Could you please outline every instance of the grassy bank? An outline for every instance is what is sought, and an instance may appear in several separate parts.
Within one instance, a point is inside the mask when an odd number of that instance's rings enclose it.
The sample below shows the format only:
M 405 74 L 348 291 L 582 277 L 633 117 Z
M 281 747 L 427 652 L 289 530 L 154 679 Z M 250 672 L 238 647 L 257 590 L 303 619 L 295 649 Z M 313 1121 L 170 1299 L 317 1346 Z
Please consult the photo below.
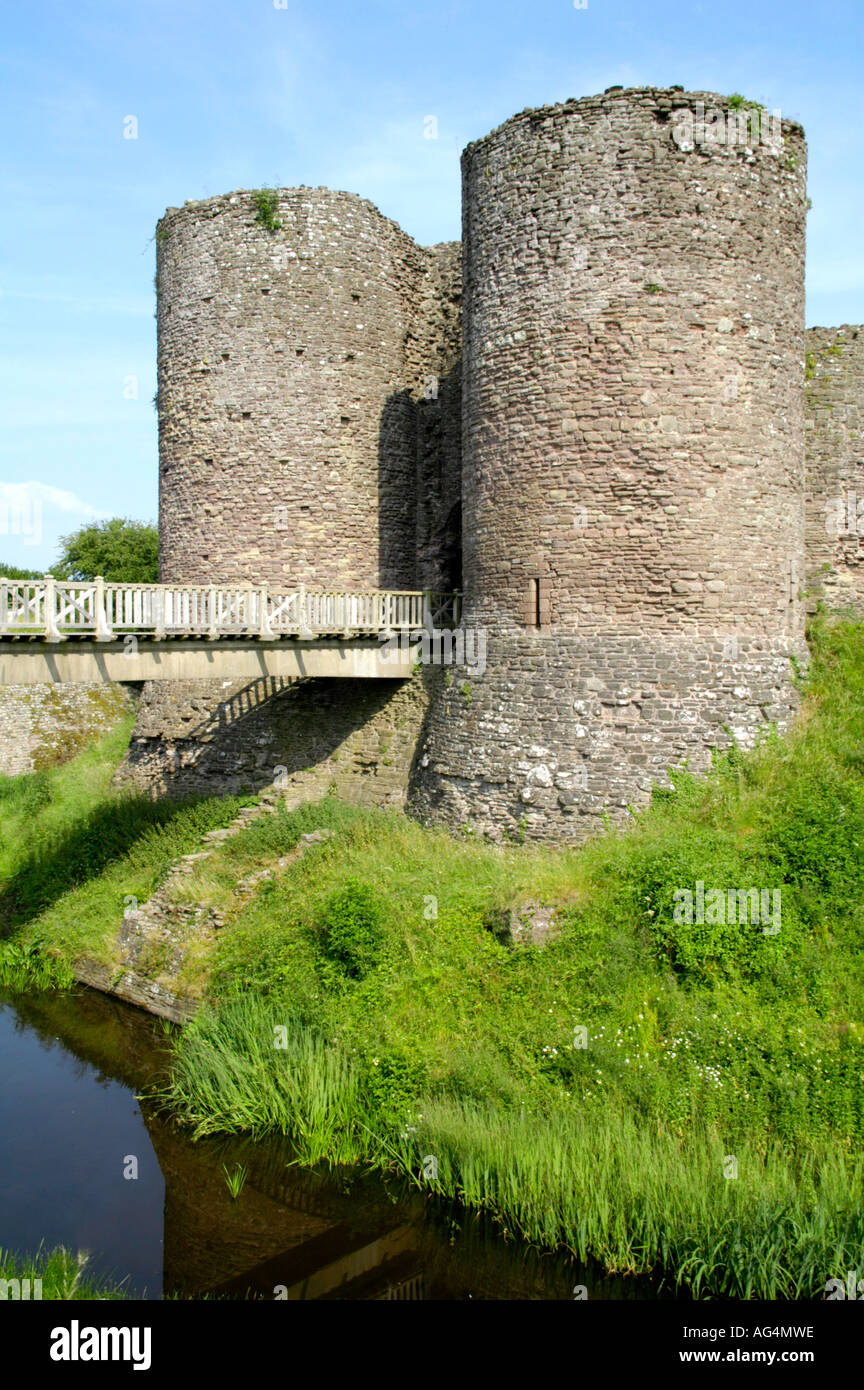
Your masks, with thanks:
M 21 989 L 69 986 L 72 982 L 71 965 L 78 956 L 89 955 L 112 964 L 117 933 L 129 902 L 147 900 L 171 864 L 181 855 L 197 849 L 205 831 L 228 824 L 243 802 L 236 798 L 207 798 L 176 802 L 158 802 L 111 787 L 111 779 L 126 750 L 131 729 L 131 717 L 65 765 L 42 772 L 0 779 L 0 983 Z
M 617 1271 L 666 1271 L 697 1295 L 819 1297 L 829 1278 L 864 1272 L 864 1175 L 860 1158 L 864 1097 L 864 625 L 817 623 L 804 709 L 793 734 L 723 758 L 704 781 L 681 773 L 630 826 L 574 850 L 491 845 L 420 827 L 396 813 L 361 810 L 331 800 L 261 819 L 223 844 L 175 889 L 180 899 L 217 906 L 225 922 L 208 963 L 208 1006 L 180 1038 L 167 1102 L 200 1133 L 278 1131 L 292 1136 L 302 1161 L 401 1167 L 422 1185 L 494 1212 L 505 1228 L 546 1246 L 562 1244 Z M 0 903 L 13 913 L 8 949 L 49 948 L 61 964 L 110 907 L 116 921 L 134 871 L 142 898 L 177 850 L 234 803 L 199 804 L 142 826 L 87 878 L 62 890 L 63 867 L 43 904 L 37 857 L 11 863 Z M 700 882 L 710 888 L 780 891 L 783 911 L 775 932 L 750 924 L 676 921 L 676 895 Z M 561 934 L 543 949 L 511 945 L 503 929 L 509 911 L 531 901 L 555 907 Z M 315 829 L 330 832 L 292 860 L 281 862 Z
M 792 737 L 722 759 L 706 782 L 681 775 L 626 832 L 611 833 L 578 850 L 495 848 L 420 828 L 396 814 L 366 812 L 327 802 L 253 826 L 221 849 L 184 891 L 218 905 L 228 920 L 211 976 L 212 1006 L 181 1039 L 170 1101 L 199 1131 L 276 1129 L 292 1135 L 306 1161 L 402 1163 L 425 1184 L 497 1212 L 505 1226 L 543 1244 L 563 1243 L 618 1270 L 670 1269 L 694 1292 L 741 1296 L 818 1295 L 830 1277 L 864 1265 L 860 1140 L 864 1116 L 864 629 L 853 624 L 818 625 L 803 717 Z M 751 925 L 676 922 L 675 893 L 700 881 L 709 887 L 780 889 L 783 911 L 776 934 Z M 559 906 L 560 937 L 542 950 L 508 945 L 500 930 L 506 909 L 529 899 Z M 236 881 L 284 855 L 313 828 L 331 835 L 241 901 Z
M 385 1081 L 369 1082 L 360 1063 L 307 1026 L 289 1023 L 274 1061 L 274 1036 L 284 1025 L 285 1011 L 238 998 L 200 1021 L 182 1039 L 174 1079 L 165 1100 L 200 1133 L 277 1131 L 293 1138 L 299 1162 L 360 1165 L 411 1173 L 420 1187 L 494 1214 L 505 1231 L 545 1248 L 567 1247 L 583 1261 L 592 1256 L 612 1272 L 662 1274 L 669 1287 L 685 1288 L 695 1297 L 765 1298 L 818 1296 L 829 1276 L 861 1266 L 864 1231 L 861 1197 L 864 1162 L 830 1139 L 793 1147 L 761 1133 L 735 1143 L 735 1177 L 726 1177 L 731 1156 L 722 1127 L 695 1116 L 682 1135 L 611 1093 L 601 1106 L 552 1103 L 542 1107 L 485 1103 L 458 1095 L 458 1084 L 421 1099 L 415 1108 L 406 1100 L 403 1124 L 393 1124 L 394 1099 Z

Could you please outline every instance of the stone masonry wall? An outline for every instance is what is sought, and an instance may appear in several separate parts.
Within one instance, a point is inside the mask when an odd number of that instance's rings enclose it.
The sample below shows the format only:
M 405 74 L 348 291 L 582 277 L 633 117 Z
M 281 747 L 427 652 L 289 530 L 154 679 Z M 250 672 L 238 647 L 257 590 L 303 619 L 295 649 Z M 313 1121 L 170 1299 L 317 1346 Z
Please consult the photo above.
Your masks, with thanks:
M 94 739 L 106 733 L 124 712 L 130 712 L 137 703 L 137 692 L 126 686 L 97 684 L 13 685 L 0 688 L 0 775 L 13 776 L 42 770 L 66 761 Z
M 331 786 L 353 799 L 408 805 L 416 816 L 501 836 L 575 839 L 642 800 L 681 763 L 703 770 L 716 747 L 752 742 L 770 721 L 786 727 L 796 707 L 791 662 L 804 662 L 804 586 L 835 606 L 864 604 L 864 336 L 857 326 L 802 331 L 806 149 L 800 126 L 784 120 L 773 145 L 721 96 L 670 89 L 610 89 L 604 95 L 521 112 L 463 152 L 463 242 L 422 248 L 364 198 L 320 188 L 278 189 L 273 230 L 263 226 L 248 190 L 168 210 L 157 231 L 161 572 L 167 582 L 267 581 L 274 586 L 464 589 L 463 623 L 487 635 L 486 669 L 404 681 L 192 682 L 146 686 L 128 756 L 117 780 L 157 795 L 261 789 L 280 777 L 316 796 Z M 56 762 L 111 722 L 133 697 L 120 687 L 9 687 L 0 692 L 0 771 L 16 773 Z M 735 141 L 698 130 L 699 103 L 741 128 Z
M 192 793 L 223 794 L 262 790 L 273 785 L 303 785 L 312 799 L 333 789 L 344 799 L 368 804 L 403 805 L 428 700 L 425 683 L 417 677 L 407 680 L 307 680 L 288 682 L 262 680 L 251 684 L 213 681 L 152 682 L 145 686 L 138 719 L 127 756 L 115 781 L 155 796 L 180 796 Z
M 160 458 L 160 539 L 162 579 L 188 583 L 247 579 L 277 586 L 415 588 L 416 578 L 417 482 L 417 410 L 429 377 L 446 374 L 452 364 L 453 247 L 422 248 L 369 202 L 349 193 L 299 187 L 277 191 L 279 228 L 270 231 L 258 221 L 252 193 L 239 192 L 168 210 L 157 228 Z
M 806 494 L 807 583 L 812 593 L 834 607 L 864 608 L 864 399 L 864 328 L 844 324 L 840 327 L 807 329 L 805 378 L 807 483 Z
M 305 188 L 278 191 L 278 230 L 260 225 L 251 193 L 237 193 L 169 210 L 157 231 L 158 271 L 161 568 L 163 580 L 190 583 L 238 579 L 291 585 L 454 589 L 460 580 L 461 244 L 451 242 L 424 249 L 357 195 Z M 401 803 L 426 702 L 417 683 L 325 681 L 277 687 L 206 682 L 146 686 L 132 743 L 119 779 L 158 794 L 267 787 L 282 765 L 317 789 L 335 784 L 346 797 Z
M 611 89 L 606 95 L 520 113 L 463 154 L 464 339 L 463 484 L 465 623 L 488 631 L 488 666 L 465 695 L 458 681 L 444 688 L 433 709 L 411 806 L 419 816 L 452 823 L 471 815 L 476 826 L 495 836 L 517 830 L 544 838 L 578 838 L 604 806 L 617 810 L 643 799 L 651 782 L 686 755 L 703 767 L 710 749 L 735 736 L 748 743 L 770 718 L 784 725 L 795 706 L 789 657 L 803 658 L 803 284 L 806 152 L 801 127 L 786 121 L 776 148 L 682 140 L 682 112 L 701 101 L 728 114 L 726 99 L 699 92 Z
M 463 826 L 496 841 L 504 837 L 575 841 L 603 828 L 606 813 L 618 820 L 649 797 L 652 784 L 674 785 L 674 769 L 684 763 L 695 773 L 707 771 L 713 750 L 735 743 L 748 747 L 770 721 L 785 729 L 796 707 L 789 679 L 789 646 L 756 637 L 720 637 L 695 641 L 673 633 L 647 642 L 637 637 L 583 638 L 571 633 L 549 640 L 535 633 L 512 630 L 488 634 L 488 665 L 482 675 L 463 668 L 434 697 L 410 790 L 409 811 L 423 821 Z
M 416 582 L 418 587 L 446 593 L 462 587 L 461 493 L 462 337 L 461 310 L 462 276 L 462 243 L 447 243 L 430 248 L 433 268 L 431 291 L 433 307 L 423 317 L 435 325 L 434 341 L 426 359 L 430 366 L 429 376 L 424 377 L 417 413 L 417 482 Z

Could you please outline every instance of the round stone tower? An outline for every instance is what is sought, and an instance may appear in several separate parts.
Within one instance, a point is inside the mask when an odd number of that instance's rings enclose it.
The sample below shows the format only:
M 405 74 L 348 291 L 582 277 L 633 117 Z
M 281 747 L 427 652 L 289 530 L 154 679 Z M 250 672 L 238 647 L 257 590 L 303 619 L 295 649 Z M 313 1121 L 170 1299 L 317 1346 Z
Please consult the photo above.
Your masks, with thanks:
M 190 583 L 247 579 L 274 585 L 413 588 L 415 582 L 417 445 L 414 406 L 436 355 L 429 338 L 436 307 L 433 257 L 364 198 L 320 187 L 233 193 L 169 210 L 157 228 L 160 452 L 160 542 L 162 580 Z
M 806 331 L 805 410 L 807 477 L 807 565 L 809 590 L 832 608 L 864 610 L 864 327 L 845 324 L 837 328 L 814 327 Z
M 795 706 L 790 657 L 803 658 L 803 287 L 806 150 L 800 126 L 734 100 L 673 89 L 609 90 L 605 95 L 523 112 L 465 150 L 463 157 L 464 341 L 463 450 L 464 625 L 474 633 L 475 667 L 444 678 L 429 724 L 412 800 L 417 814 L 493 834 L 579 839 L 605 812 L 623 814 L 680 762 L 704 769 L 712 748 L 734 739 L 746 744 L 771 720 L 783 725 Z

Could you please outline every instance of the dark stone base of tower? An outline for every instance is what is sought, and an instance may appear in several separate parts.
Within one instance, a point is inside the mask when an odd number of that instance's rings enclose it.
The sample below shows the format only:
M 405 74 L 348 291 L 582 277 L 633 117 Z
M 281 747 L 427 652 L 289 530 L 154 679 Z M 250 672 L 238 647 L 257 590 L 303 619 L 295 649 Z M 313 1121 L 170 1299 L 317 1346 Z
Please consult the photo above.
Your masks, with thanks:
M 806 666 L 806 648 L 739 635 L 699 642 L 680 636 L 651 639 L 546 638 L 517 631 L 490 634 L 487 671 L 442 685 L 428 717 L 408 805 L 417 817 L 456 828 L 470 824 L 475 832 L 500 841 L 503 837 L 577 841 L 647 800 L 653 784 L 668 785 L 677 765 L 704 773 L 715 749 L 752 745 L 771 723 L 785 730 L 797 707 L 793 662 Z

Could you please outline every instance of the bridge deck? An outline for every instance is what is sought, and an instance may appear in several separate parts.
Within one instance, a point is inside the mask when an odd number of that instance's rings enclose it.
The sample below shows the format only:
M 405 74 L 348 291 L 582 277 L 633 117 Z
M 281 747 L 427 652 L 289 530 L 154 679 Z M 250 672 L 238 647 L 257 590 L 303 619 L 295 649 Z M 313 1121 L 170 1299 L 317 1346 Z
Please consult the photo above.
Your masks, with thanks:
M 407 676 L 416 657 L 416 642 L 404 640 L 425 630 L 453 627 L 459 620 L 459 595 L 414 591 L 308 591 L 302 585 L 290 591 L 271 593 L 267 585 L 199 586 L 109 584 L 98 577 L 92 582 L 64 582 L 47 575 L 44 581 L 22 581 L 0 578 L 0 684 L 135 681 L 147 680 L 296 678 L 302 676 L 371 678 Z M 398 634 L 403 640 L 387 645 L 381 640 Z
M 129 634 L 164 640 L 168 638 L 253 636 L 267 641 L 289 635 L 307 640 L 327 635 L 364 636 L 434 626 L 449 626 L 458 621 L 458 595 L 415 591 L 307 591 L 303 585 L 283 592 L 271 592 L 268 585 L 124 585 L 107 583 L 99 577 L 89 582 L 64 582 L 47 575 L 44 581 L 16 581 L 0 577 L 0 639 L 40 637 L 52 643 L 74 636 L 108 642 Z
M 317 678 L 406 678 L 422 655 L 421 643 L 406 637 L 391 643 L 365 638 L 351 640 L 322 638 L 313 641 L 237 639 L 214 642 L 202 639 L 156 641 L 132 635 L 123 641 L 101 642 L 74 640 L 60 643 L 41 640 L 0 642 L 0 686 L 26 684 L 104 683 L 204 679 L 240 680 Z

